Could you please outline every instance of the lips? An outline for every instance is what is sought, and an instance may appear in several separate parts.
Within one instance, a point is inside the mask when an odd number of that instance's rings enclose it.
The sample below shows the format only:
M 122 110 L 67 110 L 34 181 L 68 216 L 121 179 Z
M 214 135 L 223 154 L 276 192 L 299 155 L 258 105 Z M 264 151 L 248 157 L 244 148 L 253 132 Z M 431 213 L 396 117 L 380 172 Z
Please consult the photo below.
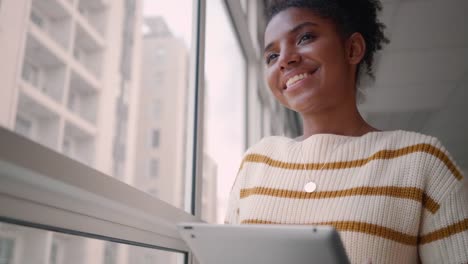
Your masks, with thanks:
M 299 81 L 305 78 L 310 75 L 307 73 L 301 73 L 303 74 L 299 74 L 292 77 L 288 79 L 287 83 L 286 81 L 286 86 L 289 87 L 291 86 L 298 81 Z
M 288 89 L 295 85 L 295 84 L 308 77 L 316 73 L 319 68 L 319 67 L 310 72 L 304 72 L 296 74 L 287 78 L 287 80 L 284 86 L 283 87 L 284 90 Z

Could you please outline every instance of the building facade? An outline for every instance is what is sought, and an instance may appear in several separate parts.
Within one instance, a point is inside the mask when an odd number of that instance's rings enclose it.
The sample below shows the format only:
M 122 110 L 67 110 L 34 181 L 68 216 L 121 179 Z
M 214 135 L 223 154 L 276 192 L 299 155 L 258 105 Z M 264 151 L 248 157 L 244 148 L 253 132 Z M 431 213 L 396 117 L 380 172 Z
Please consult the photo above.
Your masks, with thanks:
M 4 81 L 0 90 L 2 101 L 0 108 L 0 124 L 30 139 L 130 184 L 136 181 L 130 172 L 129 153 L 136 152 L 134 144 L 130 144 L 135 133 L 132 127 L 136 120 L 140 73 L 141 49 L 142 2 L 138 0 L 105 1 L 81 0 L 62 1 L 58 0 L 6 0 L 1 2 L 0 23 L 0 38 L 3 43 L 0 56 L 4 61 L 0 67 L 0 76 Z M 1 224 L 0 231 L 2 248 L 1 259 L 6 263 L 128 263 L 130 249 L 126 247 L 119 247 L 112 243 L 82 238 L 51 232 Z
M 185 157 L 186 149 L 185 144 L 188 100 L 189 52 L 182 40 L 173 36 L 163 19 L 159 17 L 147 18 L 144 22 L 142 13 L 143 3 L 139 0 L 100 1 L 88 0 L 2 0 L 0 8 L 0 56 L 5 61 L 0 66 L 0 76 L 4 81 L 0 90 L 0 96 L 5 103 L 0 104 L 0 124 L 32 140 L 116 178 L 179 208 L 184 208 Z M 106 263 L 177 263 L 181 261 L 179 257 L 160 251 L 122 245 L 47 231 L 19 227 L 0 223 L 0 260 L 4 263 Z M 216 215 L 216 164 L 205 154 L 204 180 L 209 191 L 204 194 L 203 213 L 214 223 Z M 141 28 L 145 23 L 150 30 L 144 35 Z

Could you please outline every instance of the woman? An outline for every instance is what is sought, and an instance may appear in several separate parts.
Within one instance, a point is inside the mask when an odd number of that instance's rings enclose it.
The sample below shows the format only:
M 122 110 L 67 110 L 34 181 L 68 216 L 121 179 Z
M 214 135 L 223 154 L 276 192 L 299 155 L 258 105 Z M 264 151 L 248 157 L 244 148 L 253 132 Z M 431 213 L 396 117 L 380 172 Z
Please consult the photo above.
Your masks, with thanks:
M 382 5 L 376 0 L 345 1 L 341 0 L 299 0 L 295 1 L 279 1 L 268 8 L 268 23 L 265 33 L 265 47 L 264 56 L 267 80 L 272 93 L 281 104 L 299 113 L 303 120 L 303 136 L 297 139 L 275 136 L 265 138 L 246 152 L 230 195 L 226 223 L 235 224 L 289 224 L 332 225 L 339 231 L 351 263 L 361 263 L 369 260 L 373 263 L 468 263 L 468 193 L 466 181 L 446 150 L 436 138 L 413 132 L 399 131 L 380 131 L 365 122 L 357 110 L 356 97 L 360 76 L 364 74 L 372 75 L 373 54 L 387 41 L 383 33 L 384 26 L 376 19 Z

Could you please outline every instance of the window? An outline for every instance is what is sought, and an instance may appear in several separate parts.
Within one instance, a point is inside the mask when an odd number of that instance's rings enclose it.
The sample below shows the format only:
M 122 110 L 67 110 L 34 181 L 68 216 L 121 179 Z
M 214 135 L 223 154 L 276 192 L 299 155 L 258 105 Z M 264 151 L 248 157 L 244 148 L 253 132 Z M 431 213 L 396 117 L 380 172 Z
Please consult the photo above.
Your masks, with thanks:
M 107 264 L 137 264 L 148 263 L 157 264 L 161 263 L 168 264 L 180 264 L 184 263 L 184 254 L 118 243 L 90 238 L 82 237 L 32 228 L 2 223 L 0 221 L 0 225 L 16 232 L 20 235 L 16 245 L 14 239 L 0 237 L 0 264 L 27 263 L 38 263 L 38 260 L 42 259 L 41 263 L 53 264 L 84 263 L 90 263 L 89 260 L 97 260 L 92 263 Z M 20 253 L 15 257 L 15 247 L 18 247 Z M 48 262 L 44 257 L 48 256 Z
M 26 61 L 25 62 L 23 68 L 22 76 L 24 80 L 37 87 L 39 87 L 39 76 L 40 72 L 39 68 L 30 63 Z
M 180 0 L 168 2 L 121 0 L 109 3 L 105 1 L 75 0 L 72 5 L 55 1 L 33 1 L 23 17 L 11 22 L 18 36 L 1 35 L 1 39 L 8 39 L 12 42 L 8 46 L 15 47 L 10 60 L 0 71 L 15 72 L 15 65 L 21 65 L 21 79 L 39 89 L 39 93 L 12 76 L 12 81 L 1 90 L 13 96 L 0 98 L 17 98 L 13 101 L 4 102 L 0 99 L 0 104 L 11 105 L 11 109 L 1 108 L 1 124 L 10 124 L 8 128 L 39 142 L 46 140 L 48 146 L 91 167 L 144 191 L 146 187 L 143 182 L 148 169 L 147 161 L 157 155 L 166 166 L 153 170 L 151 175 L 167 178 L 162 182 L 175 193 L 184 195 L 188 166 L 194 166 L 186 154 L 192 152 L 194 128 L 190 128 L 194 119 L 195 95 L 190 92 L 196 87 L 192 78 L 196 69 L 192 59 L 196 54 L 192 36 L 197 31 L 192 0 Z M 168 197 L 165 202 L 185 210 L 184 197 Z M 104 27 L 115 33 L 111 37 L 103 37 Z M 171 146 L 163 147 L 160 136 L 165 135 L 164 140 L 171 142 Z M 29 23 L 48 29 L 38 32 Z M 59 47 L 50 43 L 49 38 L 63 46 Z M 11 122 L 8 116 L 16 117 L 16 122 Z M 123 12 L 107 12 L 117 8 Z M 12 57 L 22 59 L 16 62 Z M 146 32 L 141 31 L 144 25 Z
M 68 104 L 68 108 L 71 110 L 76 112 L 77 111 L 80 109 L 80 102 L 77 94 L 73 92 L 70 92 L 69 97 Z
M 156 129 L 152 131 L 151 136 L 151 144 L 152 148 L 157 149 L 159 147 L 160 143 L 160 131 Z
M 32 138 L 32 121 L 29 120 L 20 116 L 17 116 L 16 120 L 15 129 L 16 132 L 26 137 Z
M 83 52 L 78 48 L 76 48 L 73 50 L 73 54 L 74 58 L 80 62 L 84 62 L 84 52 Z
M 159 124 L 160 121 L 161 123 L 160 117 L 161 119 L 162 113 L 163 108 L 164 108 L 162 104 L 162 100 L 158 99 L 155 99 L 153 103 L 153 108 L 150 110 L 152 110 L 151 115 L 153 116 L 153 120 L 154 124 Z
M 159 160 L 157 159 L 151 159 L 149 163 L 148 176 L 150 178 L 158 178 L 159 176 Z
M 206 182 L 217 182 L 218 174 L 223 177 L 214 188 L 203 188 L 203 196 L 209 197 L 208 207 L 202 208 L 202 217 L 209 222 L 221 222 L 224 211 L 217 202 L 218 198 L 226 200 L 233 182 L 245 148 L 245 109 L 246 103 L 245 98 L 246 82 L 246 61 L 232 24 L 223 1 L 218 0 L 207 2 L 206 40 L 205 63 L 206 78 L 205 97 L 205 120 L 206 126 L 204 138 L 206 147 L 203 168 L 217 167 L 217 170 L 209 170 L 205 177 L 209 177 Z M 219 219 L 211 217 L 213 215 L 212 211 L 218 209 Z
M 33 10 L 31 11 L 31 15 L 30 17 L 32 22 L 37 25 L 37 26 L 42 28 L 44 25 L 44 20 L 38 13 Z
M 73 156 L 73 143 L 71 139 L 67 138 L 65 138 L 63 142 L 62 150 L 64 154 L 68 155 L 69 156 Z
M 104 263 L 102 264 L 117 264 L 117 244 L 115 243 L 107 242 L 105 243 L 104 254 Z
M 156 71 L 154 73 L 154 79 L 155 83 L 161 84 L 165 80 L 164 75 L 165 73 L 158 69 L 156 69 Z M 157 86 L 153 87 L 150 88 L 152 89 L 157 89 Z M 159 61 L 161 62 L 160 59 Z
M 13 262 L 14 244 L 14 240 L 10 238 L 1 237 L 0 235 L 0 264 L 9 264 Z
M 42 260 L 52 263 L 145 263 L 192 264 L 187 247 L 177 234 L 174 223 L 201 220 L 196 209 L 202 206 L 210 222 L 216 221 L 219 205 L 213 202 L 220 191 L 218 175 L 231 175 L 212 148 L 217 143 L 236 154 L 244 147 L 236 142 L 232 145 L 226 144 L 228 138 L 244 141 L 238 131 L 246 129 L 243 120 L 245 103 L 241 100 L 246 81 L 245 59 L 228 12 L 224 8 L 224 2 L 181 0 L 167 1 L 101 0 L 36 1 L 20 0 L 32 7 L 27 10 L 17 9 L 17 15 L 1 16 L 2 24 L 12 25 L 0 30 L 0 39 L 10 41 L 0 53 L 4 62 L 0 68 L 0 77 L 7 77 L 0 91 L 0 186 L 0 202 L 8 205 L 0 208 L 2 219 L 16 219 L 5 225 L 19 234 L 14 245 L 2 246 L 2 257 L 7 256 L 15 263 L 34 263 L 36 258 L 31 252 L 40 252 Z M 230 131 L 219 142 L 214 130 L 207 129 L 207 135 L 198 134 L 198 127 L 214 127 L 222 115 L 233 124 L 219 123 Z M 206 185 L 203 201 L 194 201 L 193 186 Z M 230 51 L 234 64 L 214 60 L 215 55 L 222 59 Z M 205 18 L 196 16 L 208 13 L 212 18 L 207 19 L 206 30 L 200 27 Z M 28 254 L 16 254 L 10 248 L 27 249 Z M 228 98 L 224 84 L 236 91 Z M 210 50 L 206 58 L 206 67 L 199 56 Z M 206 150 L 202 144 L 201 135 L 208 139 Z M 39 145 L 16 134 L 26 134 Z M 223 89 L 221 98 L 216 96 L 217 87 Z M 209 10 L 197 10 L 207 5 Z M 38 30 L 33 24 L 47 30 Z M 201 112 L 205 105 L 208 113 Z
M 50 250 L 50 259 L 49 263 L 52 264 L 62 264 L 63 262 L 63 246 L 60 241 L 59 241 L 54 237 L 52 241 L 52 244 Z

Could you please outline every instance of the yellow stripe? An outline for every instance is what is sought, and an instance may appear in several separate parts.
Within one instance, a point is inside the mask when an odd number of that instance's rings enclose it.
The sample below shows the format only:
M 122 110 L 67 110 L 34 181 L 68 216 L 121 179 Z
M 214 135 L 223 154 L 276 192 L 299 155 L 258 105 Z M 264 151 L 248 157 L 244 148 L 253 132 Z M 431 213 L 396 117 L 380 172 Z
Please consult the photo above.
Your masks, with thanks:
M 300 199 L 322 199 L 343 197 L 350 196 L 389 196 L 394 197 L 414 200 L 422 203 L 423 206 L 433 214 L 440 208 L 440 205 L 428 195 L 424 193 L 421 189 L 412 187 L 381 186 L 383 187 L 359 187 L 342 190 L 321 191 L 310 193 L 302 191 L 296 191 L 261 187 L 257 187 L 246 189 L 241 189 L 240 194 L 241 199 L 246 198 L 252 195 L 261 195 L 285 198 Z
M 451 236 L 461 232 L 466 231 L 468 230 L 468 219 L 465 219 L 461 221 L 443 228 L 437 230 L 425 235 L 423 235 L 420 239 L 419 243 L 421 244 L 425 244 Z
M 396 158 L 416 152 L 424 152 L 434 156 L 441 160 L 458 180 L 461 180 L 463 177 L 460 171 L 458 171 L 456 167 L 447 155 L 437 148 L 429 144 L 418 144 L 394 150 L 382 150 L 375 153 L 368 158 L 349 161 L 322 163 L 290 163 L 272 159 L 268 156 L 257 154 L 252 154 L 246 155 L 241 164 L 240 169 L 242 169 L 244 162 L 263 163 L 273 167 L 295 170 L 326 170 L 343 169 L 361 167 L 374 160 L 383 159 L 391 159 Z
M 348 221 L 329 221 L 331 222 L 309 223 L 300 225 L 327 225 L 332 226 L 339 231 L 347 231 L 363 233 L 380 237 L 398 242 L 403 244 L 412 246 L 416 246 L 418 241 L 417 236 L 414 236 L 407 234 L 385 227 L 377 225 L 364 222 Z M 248 220 L 244 220 L 240 223 L 245 224 L 282 224 L 276 222 L 254 219 L 250 219 Z

